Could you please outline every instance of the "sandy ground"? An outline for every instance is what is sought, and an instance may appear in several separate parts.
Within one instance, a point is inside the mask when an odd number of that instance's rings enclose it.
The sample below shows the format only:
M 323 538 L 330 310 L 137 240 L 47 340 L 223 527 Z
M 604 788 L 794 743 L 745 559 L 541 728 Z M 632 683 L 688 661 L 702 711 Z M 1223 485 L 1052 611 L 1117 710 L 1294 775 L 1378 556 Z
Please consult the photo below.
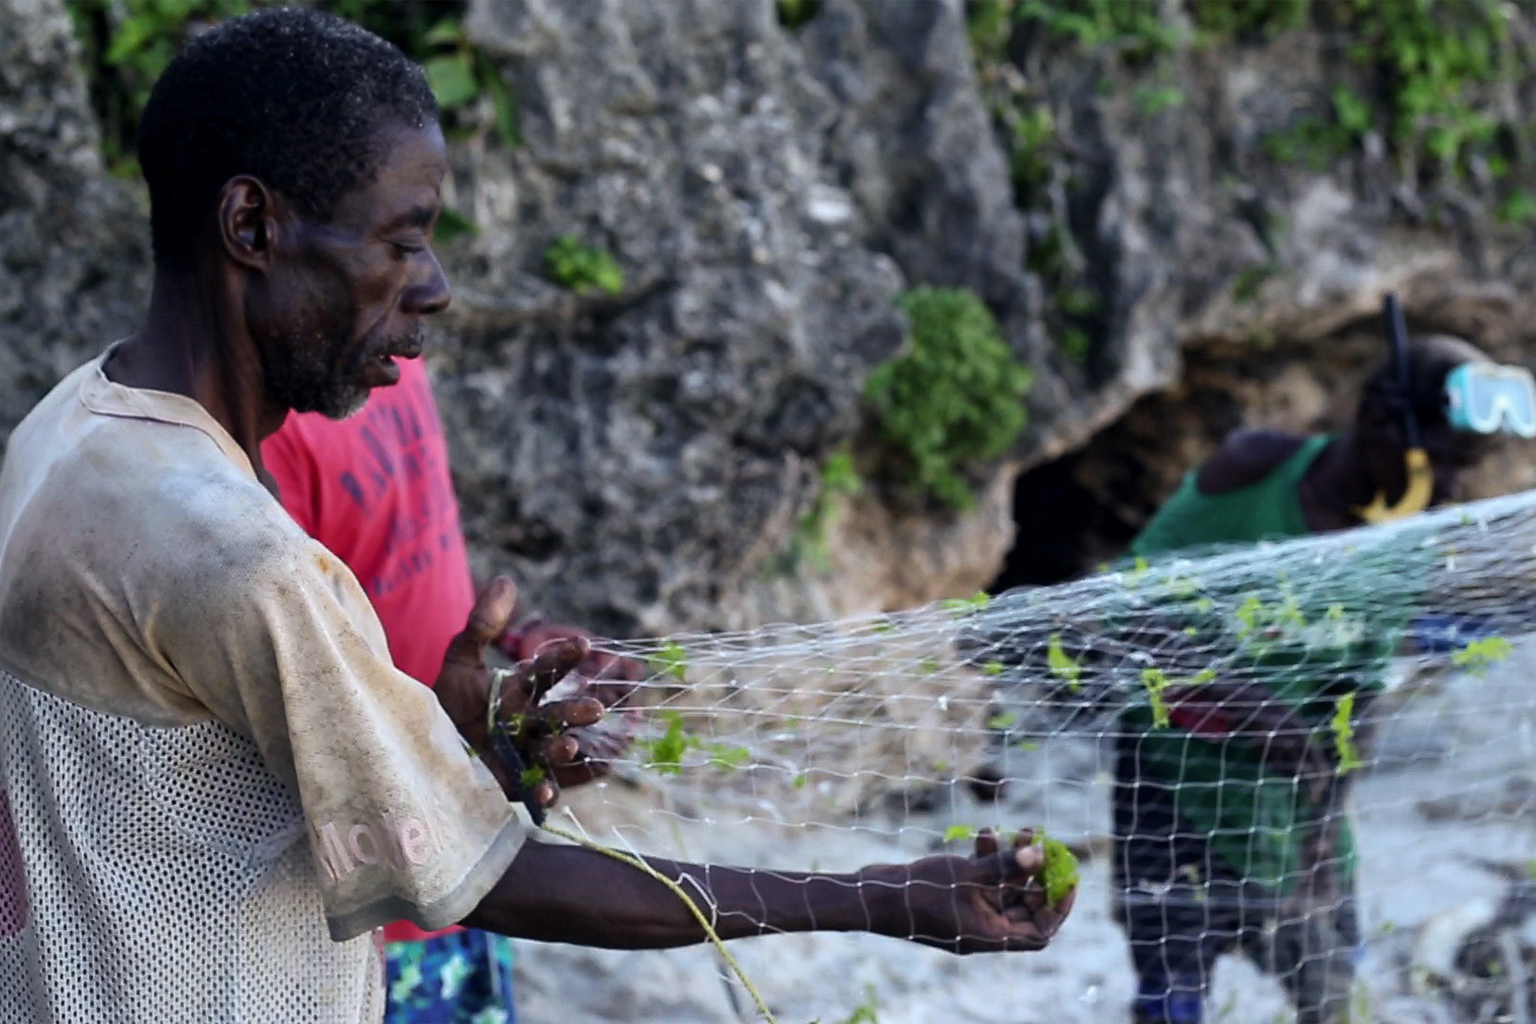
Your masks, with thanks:
M 1526 689 L 1536 667 L 1536 651 L 1528 644 L 1483 679 L 1460 675 L 1400 690 L 1356 790 L 1362 846 L 1361 902 L 1367 940 L 1354 1024 L 1446 1024 L 1477 1019 L 1457 1013 L 1439 993 L 1418 991 L 1434 963 L 1450 959 L 1458 940 L 1508 892 L 1510 883 L 1483 863 L 1509 864 L 1517 873 L 1536 856 L 1536 697 Z M 1041 953 L 955 957 L 890 939 L 841 935 L 778 936 L 735 943 L 730 947 L 781 1022 L 912 1024 L 1120 1024 L 1134 984 L 1123 937 L 1107 916 L 1107 871 L 1102 854 L 1085 863 L 1078 908 L 1051 948 Z M 576 813 L 595 833 L 655 853 L 726 863 L 836 869 L 921 855 L 943 846 L 942 833 L 950 824 L 1042 824 L 1054 835 L 1102 850 L 1108 816 L 1107 751 L 1089 737 L 1046 738 L 1037 750 L 1009 754 L 1010 788 L 1001 806 L 984 805 L 958 786 L 942 791 L 935 810 L 884 814 L 837 828 L 788 828 L 718 812 L 708 821 L 683 819 L 662 808 L 636 814 L 636 795 L 613 783 L 580 796 Z M 625 1022 L 629 1024 L 683 1024 L 761 1020 L 711 949 L 630 954 L 521 943 L 518 997 L 524 1022 Z M 1234 1024 L 1268 1024 L 1293 1020 L 1278 984 L 1240 959 L 1228 957 L 1218 970 L 1210 1018 Z M 641 823 L 620 835 L 603 824 L 627 818 Z M 1533 1024 L 1518 1013 L 1503 1020 Z

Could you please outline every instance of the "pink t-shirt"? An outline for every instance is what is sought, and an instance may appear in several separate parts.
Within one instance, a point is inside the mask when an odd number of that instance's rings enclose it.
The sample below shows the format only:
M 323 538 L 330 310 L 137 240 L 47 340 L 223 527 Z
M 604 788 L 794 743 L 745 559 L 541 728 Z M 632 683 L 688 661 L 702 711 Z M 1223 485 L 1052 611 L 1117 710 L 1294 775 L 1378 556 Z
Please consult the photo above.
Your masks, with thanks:
M 280 430 L 262 443 L 262 460 L 277 482 L 282 504 L 304 531 L 339 557 L 357 576 L 383 624 L 392 660 L 405 673 L 429 686 L 434 684 L 450 639 L 464 627 L 476 597 L 449 469 L 443 426 L 421 359 L 400 361 L 401 379 L 395 386 L 374 390 L 362 412 L 340 422 L 314 413 L 291 413 Z M 386 926 L 385 938 L 391 942 L 418 939 L 428 935 L 405 921 Z
M 281 429 L 262 444 L 262 459 L 277 481 L 282 503 L 301 527 L 345 562 L 361 582 L 384 627 L 391 654 L 398 668 L 429 686 L 435 682 L 449 640 L 463 628 L 474 602 L 474 589 L 450 474 L 442 422 L 421 360 L 401 360 L 401 379 L 395 386 L 375 390 L 361 413 L 337 422 L 313 413 L 291 413 Z

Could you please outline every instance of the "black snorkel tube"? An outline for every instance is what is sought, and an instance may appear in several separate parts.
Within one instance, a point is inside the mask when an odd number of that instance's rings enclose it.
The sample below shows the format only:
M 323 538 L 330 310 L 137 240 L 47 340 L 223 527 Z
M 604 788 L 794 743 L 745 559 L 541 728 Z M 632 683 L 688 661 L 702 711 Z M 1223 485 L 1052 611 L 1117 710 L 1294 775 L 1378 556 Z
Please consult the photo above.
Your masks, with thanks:
M 1413 407 L 1405 321 L 1401 306 L 1394 292 L 1384 295 L 1383 312 L 1397 378 L 1397 403 L 1401 412 L 1405 446 L 1405 490 L 1396 505 L 1388 503 L 1385 493 L 1379 492 L 1368 506 L 1354 509 L 1356 513 L 1365 523 L 1381 523 L 1420 513 L 1428 508 L 1433 495 L 1434 477 L 1433 468 L 1423 446 L 1421 432 Z

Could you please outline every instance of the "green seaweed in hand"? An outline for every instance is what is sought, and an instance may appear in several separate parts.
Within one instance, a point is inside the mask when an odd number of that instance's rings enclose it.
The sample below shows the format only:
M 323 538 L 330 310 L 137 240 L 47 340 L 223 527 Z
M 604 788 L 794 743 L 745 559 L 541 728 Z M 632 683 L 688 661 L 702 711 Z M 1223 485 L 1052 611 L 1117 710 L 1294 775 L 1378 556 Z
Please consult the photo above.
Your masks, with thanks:
M 1064 842 L 1049 837 L 1042 831 L 1035 834 L 1034 844 L 1042 849 L 1044 861 L 1038 879 L 1045 889 L 1048 902 L 1053 907 L 1059 905 L 1079 883 L 1080 876 L 1077 858 Z

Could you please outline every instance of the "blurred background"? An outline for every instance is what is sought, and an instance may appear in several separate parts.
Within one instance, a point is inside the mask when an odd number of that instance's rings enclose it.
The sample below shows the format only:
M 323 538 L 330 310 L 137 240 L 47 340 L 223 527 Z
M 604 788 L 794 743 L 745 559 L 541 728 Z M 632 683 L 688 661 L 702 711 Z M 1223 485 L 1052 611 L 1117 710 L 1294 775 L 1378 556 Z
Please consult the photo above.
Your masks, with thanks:
M 1465 0 L 934 0 L 503 0 L 451 3 L 326 0 L 423 61 L 446 113 L 453 164 L 439 249 L 456 291 L 428 361 L 446 417 L 465 522 L 479 569 L 512 572 L 541 609 L 619 636 L 851 614 L 1075 575 L 1117 554 L 1185 471 L 1239 424 L 1311 431 L 1343 422 L 1360 372 L 1387 352 L 1377 313 L 1385 290 L 1402 294 L 1411 329 L 1462 333 L 1506 361 L 1533 355 L 1532 5 Z M 252 7 L 243 0 L 0 0 L 0 437 L 61 373 L 133 328 L 148 285 L 147 218 L 133 157 L 136 115 L 155 76 L 183 40 L 215 20 Z M 1513 455 L 1484 464 L 1474 494 L 1530 486 L 1536 471 Z
M 478 569 L 513 574 L 534 607 L 617 638 L 837 617 L 1075 577 L 1116 556 L 1186 472 L 1235 426 L 1317 431 L 1347 422 L 1361 374 L 1388 353 L 1378 309 L 1388 290 L 1403 298 L 1411 331 L 1462 334 L 1505 362 L 1536 363 L 1535 4 L 1468 0 L 401 0 L 327 0 L 316 5 L 361 22 L 423 63 L 444 110 L 452 163 L 437 248 L 456 293 L 432 327 L 428 364 L 446 422 L 465 527 Z M 136 118 L 154 78 L 187 37 L 254 4 L 240 0 L 0 0 L 0 439 L 62 374 L 136 327 L 150 284 L 147 203 L 133 157 Z M 573 955 L 567 973 L 528 968 L 529 1019 L 733 1020 L 708 953 L 691 960 Z M 1033 963 L 1001 1006 L 997 988 L 947 988 L 942 1010 L 882 1005 L 879 1020 L 1114 1020 L 1129 990 L 1117 938 L 1097 907 L 1072 946 Z M 880 961 L 830 935 L 761 962 L 790 1006 L 831 1004 L 856 1021 L 866 987 L 939 987 L 953 960 Z M 1528 450 L 1508 443 L 1470 479 L 1469 497 L 1536 485 Z M 578 993 L 552 979 L 623 973 L 632 984 Z M 1284 1004 L 1271 993 L 1230 1020 L 1269 1020 Z

